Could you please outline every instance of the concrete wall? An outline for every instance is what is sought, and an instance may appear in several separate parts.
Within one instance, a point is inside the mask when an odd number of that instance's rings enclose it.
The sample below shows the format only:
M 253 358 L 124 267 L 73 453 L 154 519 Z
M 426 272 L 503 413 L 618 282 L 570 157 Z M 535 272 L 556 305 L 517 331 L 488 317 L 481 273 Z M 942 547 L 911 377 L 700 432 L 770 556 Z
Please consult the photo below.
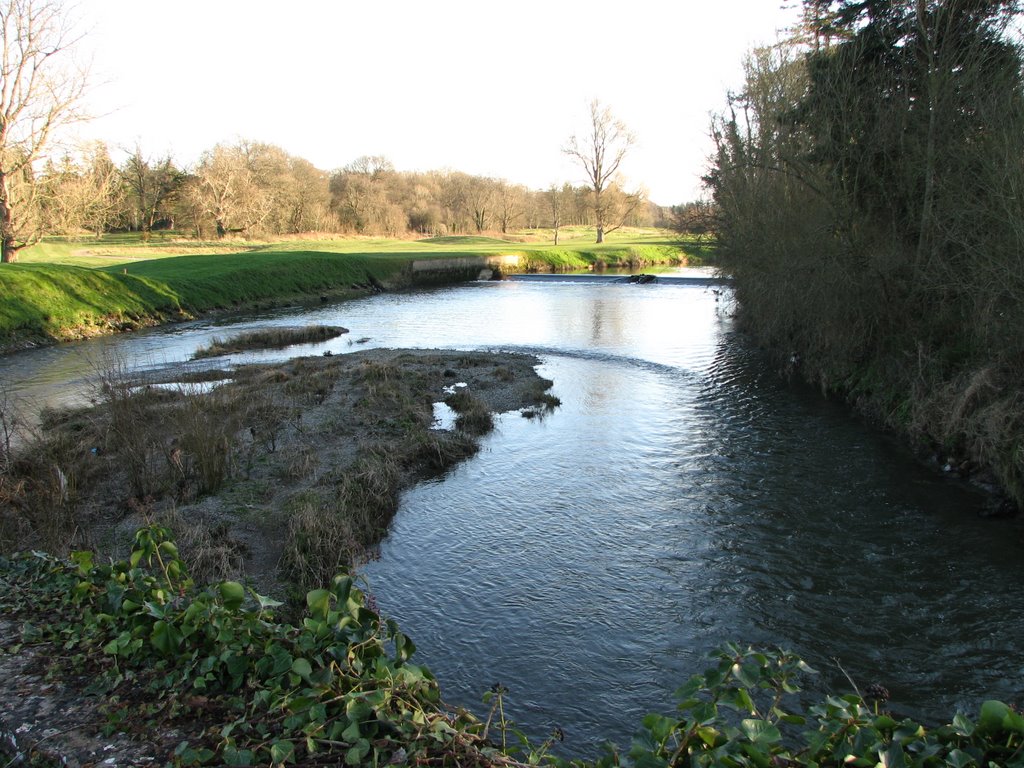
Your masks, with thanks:
M 513 254 L 489 255 L 470 256 L 446 259 L 424 259 L 411 262 L 411 280 L 413 285 L 421 286 L 480 280 L 500 279 L 503 274 L 516 271 L 520 263 L 520 256 Z

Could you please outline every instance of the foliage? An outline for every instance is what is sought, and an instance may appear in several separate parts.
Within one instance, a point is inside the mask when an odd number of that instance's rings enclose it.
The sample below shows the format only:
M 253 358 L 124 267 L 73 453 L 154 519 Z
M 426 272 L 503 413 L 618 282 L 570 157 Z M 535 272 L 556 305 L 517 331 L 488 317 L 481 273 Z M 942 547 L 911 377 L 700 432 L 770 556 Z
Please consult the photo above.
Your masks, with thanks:
M 825 389 L 849 397 L 882 422 L 905 431 L 945 460 L 952 445 L 964 454 L 956 458 L 994 467 L 1002 484 L 1024 503 L 1024 466 L 1014 455 L 1020 440 L 1020 383 L 1024 378 L 1024 276 L 1019 264 L 1024 238 L 1021 188 L 1024 184 L 1024 78 L 1016 2 L 941 0 L 869 2 L 807 0 L 803 37 L 753 52 L 746 63 L 746 83 L 714 125 L 717 155 L 709 179 L 718 213 L 716 232 L 723 267 L 733 274 L 746 326 L 785 359 L 800 359 L 804 375 Z M 870 371 L 877 384 L 866 388 L 864 371 Z
M 783 651 L 756 651 L 728 643 L 712 655 L 718 665 L 692 678 L 677 690 L 677 715 L 648 714 L 625 756 L 613 750 L 596 762 L 597 766 L 633 765 L 642 768 L 669 766 L 711 766 L 763 768 L 770 766 L 853 766 L 864 768 L 875 766 L 952 766 L 1024 766 L 1024 717 L 999 701 L 986 702 L 976 723 L 958 714 L 951 725 L 930 730 L 910 719 L 899 719 L 881 709 L 887 694 L 880 686 L 869 687 L 866 699 L 858 694 L 830 695 L 821 703 L 803 710 L 793 699 L 800 690 L 799 677 L 813 671 L 799 658 Z
M 138 530 L 129 560 L 97 565 L 89 552 L 76 552 L 68 562 L 35 552 L 0 560 L 0 603 L 9 614 L 23 618 L 23 643 L 59 643 L 61 653 L 92 678 L 91 690 L 105 694 L 109 732 L 124 727 L 130 718 L 142 718 L 147 730 L 174 727 L 187 735 L 169 756 L 174 765 L 226 765 L 345 764 L 628 766 L 643 768 L 678 766 L 768 767 L 871 766 L 1024 767 L 1024 716 L 1000 701 L 985 701 L 976 720 L 958 714 L 949 725 L 932 729 L 884 711 L 885 690 L 869 686 L 866 698 L 858 694 L 833 695 L 803 711 L 797 697 L 801 675 L 813 673 L 802 660 L 785 651 L 759 651 L 728 643 L 712 655 L 715 665 L 678 688 L 676 714 L 647 714 L 627 752 L 607 745 L 605 755 L 594 762 L 561 759 L 549 751 L 561 734 L 532 747 L 505 714 L 504 687 L 496 685 L 483 697 L 491 712 L 485 721 L 444 708 L 437 683 L 428 670 L 410 661 L 416 646 L 394 623 L 379 616 L 372 602 L 347 574 L 336 576 L 328 587 L 307 592 L 303 617 L 296 625 L 279 622 L 273 614 L 279 603 L 231 581 L 198 587 L 188 576 L 166 529 L 153 526 Z
M 642 193 L 626 194 L 611 177 L 604 182 L 602 204 L 595 210 L 592 187 L 564 185 L 558 207 L 553 210 L 546 194 L 504 180 L 452 171 L 400 172 L 384 157 L 362 157 L 330 174 L 276 146 L 244 139 L 207 149 L 192 170 L 179 167 L 171 156 L 147 156 L 140 145 L 116 168 L 102 144 L 65 156 L 61 162 L 47 162 L 38 175 L 39 187 L 46 191 L 32 207 L 44 234 L 139 232 L 145 237 L 175 229 L 199 239 L 213 237 L 224 243 L 240 236 L 259 237 L 333 232 L 392 237 L 412 234 L 446 236 L 486 232 L 510 233 L 519 229 L 566 225 L 597 225 L 599 216 L 637 227 L 662 221 L 665 209 L 645 200 Z
M 306 594 L 306 612 L 297 626 L 276 622 L 272 611 L 281 604 L 230 581 L 199 588 L 189 579 L 165 528 L 151 527 L 138 531 L 130 559 L 106 565 L 94 563 L 91 553 L 76 552 L 69 564 L 35 553 L 2 562 L 7 609 L 27 618 L 23 630 L 25 638 L 61 638 L 63 652 L 94 676 L 93 689 L 107 694 L 107 717 L 113 729 L 138 710 L 153 727 L 209 718 L 214 711 L 219 719 L 176 746 L 174 764 L 280 765 L 299 762 L 329 753 L 349 765 L 382 765 L 401 754 L 411 761 L 473 765 L 481 761 L 477 722 L 464 713 L 447 714 L 440 706 L 437 683 L 427 670 L 410 661 L 416 646 L 390 621 L 380 618 L 350 576 L 337 576 L 329 586 Z

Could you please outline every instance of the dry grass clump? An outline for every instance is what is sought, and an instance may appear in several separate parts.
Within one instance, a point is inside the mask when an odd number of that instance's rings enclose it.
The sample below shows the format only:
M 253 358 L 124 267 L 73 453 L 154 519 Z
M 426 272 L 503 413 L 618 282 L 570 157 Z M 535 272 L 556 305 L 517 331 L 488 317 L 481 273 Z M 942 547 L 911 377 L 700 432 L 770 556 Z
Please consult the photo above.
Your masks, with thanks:
M 412 447 L 408 455 L 408 463 L 421 467 L 424 473 L 432 475 L 441 473 L 458 462 L 473 456 L 479 450 L 475 440 L 465 432 L 451 432 L 431 430 L 423 433 Z
M 301 367 L 297 367 L 295 373 L 285 386 L 285 391 L 290 395 L 297 397 L 305 405 L 321 405 L 331 393 L 342 374 L 341 370 L 335 366 L 309 370 L 305 370 Z
M 372 448 L 353 467 L 334 478 L 328 489 L 304 492 L 294 501 L 279 567 L 286 577 L 305 588 L 328 582 L 340 568 L 361 560 L 368 548 L 379 540 L 397 509 L 401 474 L 400 466 L 391 454 L 373 452 Z
M 186 564 L 191 577 L 202 584 L 234 578 L 242 571 L 246 547 L 231 537 L 229 525 L 223 521 L 213 524 L 205 520 L 192 517 L 187 518 L 176 508 L 171 508 L 160 516 L 161 522 L 171 530 L 178 545 L 180 555 Z
M 504 382 L 512 382 L 515 378 L 515 374 L 506 366 L 499 366 L 494 367 L 493 376 L 498 380 Z
M 961 476 L 973 476 L 985 483 L 1000 486 L 1018 507 L 1024 507 L 1024 395 L 1019 391 L 1015 375 L 994 366 L 985 367 L 965 373 L 943 384 L 925 388 L 914 397 L 901 417 L 904 423 L 900 424 L 922 445 L 931 449 L 942 467 Z
M 328 582 L 338 572 L 353 562 L 357 562 L 364 550 L 349 520 L 343 515 L 338 514 L 316 495 L 307 494 L 292 505 L 289 516 L 285 548 L 278 567 L 284 577 L 301 586 L 321 585 Z
M 73 548 L 87 544 L 87 534 L 79 527 L 77 517 L 81 485 L 88 485 L 97 472 L 94 449 L 98 441 L 81 409 L 61 412 L 44 411 L 40 417 L 43 429 L 58 429 L 53 439 L 43 440 L 36 434 L 26 432 L 22 437 L 23 445 L 15 452 L 13 444 L 5 447 L 5 455 L 0 466 L 0 544 L 5 552 L 16 547 L 33 546 L 64 556 Z
M 313 446 L 305 444 L 290 445 L 283 453 L 282 459 L 283 463 L 275 468 L 275 474 L 283 480 L 296 481 L 307 479 L 312 479 L 315 483 L 320 465 L 320 459 L 317 451 Z
M 234 391 L 217 389 L 206 395 L 184 393 L 180 408 L 175 409 L 173 424 L 177 436 L 169 444 L 168 466 L 180 473 L 183 493 L 192 485 L 197 495 L 208 494 L 217 491 L 234 471 L 239 431 L 244 413 Z
M 214 337 L 208 346 L 196 350 L 191 358 L 198 359 L 230 354 L 237 352 L 264 349 L 278 349 L 297 344 L 322 342 L 339 336 L 349 331 L 344 328 L 336 326 L 310 325 L 301 327 L 285 327 L 264 329 L 242 333 L 226 339 Z
M 494 423 L 493 416 L 486 404 L 466 389 L 462 388 L 447 396 L 444 401 L 457 414 L 455 425 L 457 429 L 470 435 L 479 436 L 485 434 L 493 429 Z

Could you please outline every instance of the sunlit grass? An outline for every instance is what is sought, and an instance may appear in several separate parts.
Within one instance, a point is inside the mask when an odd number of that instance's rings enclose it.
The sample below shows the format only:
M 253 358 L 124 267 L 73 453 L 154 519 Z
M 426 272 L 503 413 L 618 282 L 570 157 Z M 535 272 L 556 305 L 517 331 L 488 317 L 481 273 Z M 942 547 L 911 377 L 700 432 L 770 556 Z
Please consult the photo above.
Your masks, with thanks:
M 50 238 L 20 253 L 19 263 L 0 266 L 0 344 L 26 336 L 62 338 L 158 319 L 180 311 L 199 313 L 218 308 L 241 307 L 327 293 L 338 295 L 381 285 L 408 285 L 412 261 L 487 256 L 518 256 L 520 269 L 531 271 L 560 271 L 665 265 L 701 258 L 702 245 L 679 241 L 671 231 L 648 229 L 623 229 L 612 233 L 602 245 L 595 244 L 593 228 L 567 227 L 560 229 L 557 248 L 550 230 L 523 230 L 507 235 L 454 236 L 414 239 L 303 235 L 271 241 L 228 239 L 213 242 L 190 240 L 173 233 L 155 233 L 146 241 L 136 233 L 77 238 Z

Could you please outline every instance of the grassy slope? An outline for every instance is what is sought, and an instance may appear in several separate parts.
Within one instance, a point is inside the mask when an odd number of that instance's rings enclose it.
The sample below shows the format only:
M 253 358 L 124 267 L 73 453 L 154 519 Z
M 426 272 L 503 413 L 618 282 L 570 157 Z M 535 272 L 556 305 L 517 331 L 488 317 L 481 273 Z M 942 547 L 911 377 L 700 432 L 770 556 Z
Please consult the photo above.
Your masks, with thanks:
M 0 347 L 26 340 L 58 340 L 115 329 L 130 321 L 154 322 L 182 311 L 195 312 L 344 290 L 374 282 L 401 285 L 401 272 L 413 260 L 503 254 L 521 255 L 524 268 L 543 270 L 587 269 L 599 262 L 609 265 L 668 263 L 677 260 L 681 249 L 664 233 L 653 230 L 623 231 L 599 246 L 591 243 L 592 231 L 563 229 L 556 249 L 543 233 L 514 242 L 485 237 L 444 237 L 416 241 L 360 238 L 309 240 L 298 239 L 272 243 L 219 242 L 207 243 L 157 236 L 146 244 L 134 236 L 117 235 L 85 240 L 51 239 L 25 252 L 17 264 L 0 267 Z M 693 255 L 698 255 L 698 248 L 686 248 Z

